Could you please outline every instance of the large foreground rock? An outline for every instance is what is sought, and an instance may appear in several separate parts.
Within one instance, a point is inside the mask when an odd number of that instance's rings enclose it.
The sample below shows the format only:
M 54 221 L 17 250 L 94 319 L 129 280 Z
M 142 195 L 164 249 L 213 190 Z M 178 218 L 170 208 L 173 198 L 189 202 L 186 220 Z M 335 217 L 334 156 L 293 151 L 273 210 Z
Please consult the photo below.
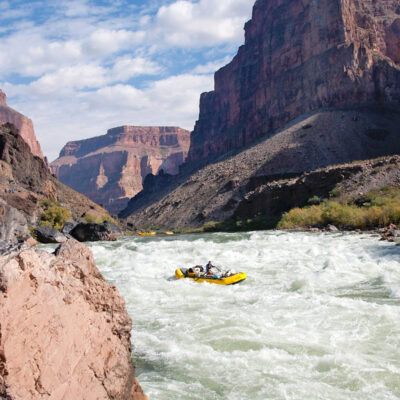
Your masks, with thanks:
M 116 288 L 105 282 L 95 265 L 92 254 L 87 247 L 73 240 L 69 240 L 58 248 L 55 255 L 32 249 L 21 249 L 0 257 L 0 398 L 12 400 L 22 400 L 50 398 L 55 400 L 106 399 L 130 399 L 141 400 L 148 399 L 142 393 L 135 376 L 131 358 L 131 345 L 130 340 L 131 320 L 126 311 L 124 300 L 120 297 Z

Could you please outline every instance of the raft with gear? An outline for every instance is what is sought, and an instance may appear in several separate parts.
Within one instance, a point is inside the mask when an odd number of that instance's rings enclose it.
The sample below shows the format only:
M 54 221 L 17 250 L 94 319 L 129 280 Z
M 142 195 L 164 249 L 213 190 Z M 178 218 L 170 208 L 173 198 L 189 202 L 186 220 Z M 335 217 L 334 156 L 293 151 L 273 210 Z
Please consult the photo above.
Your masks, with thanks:
M 236 284 L 246 279 L 247 277 L 246 273 L 241 272 L 237 273 L 230 270 L 224 271 L 218 267 L 213 266 L 213 269 L 217 270 L 219 273 L 210 275 L 206 274 L 205 268 L 201 266 L 197 266 L 189 268 L 180 268 L 176 269 L 175 274 L 176 279 L 190 279 L 200 283 L 205 282 L 221 285 L 229 285 Z

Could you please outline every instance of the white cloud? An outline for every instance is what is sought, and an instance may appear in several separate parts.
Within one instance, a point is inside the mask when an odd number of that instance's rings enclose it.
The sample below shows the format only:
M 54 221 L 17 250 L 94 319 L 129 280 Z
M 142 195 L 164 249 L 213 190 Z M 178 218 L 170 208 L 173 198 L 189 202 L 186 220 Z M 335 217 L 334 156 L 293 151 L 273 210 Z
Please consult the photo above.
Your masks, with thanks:
M 182 74 L 153 82 L 143 89 L 137 89 L 129 85 L 120 84 L 107 86 L 88 92 L 72 91 L 57 97 L 56 92 L 39 102 L 29 100 L 38 94 L 31 95 L 32 88 L 5 85 L 6 91 L 10 93 L 28 93 L 27 98 L 21 97 L 21 101 L 12 104 L 12 106 L 32 118 L 34 122 L 36 131 L 40 133 L 41 144 L 50 160 L 55 160 L 62 146 L 68 141 L 81 139 L 98 135 L 105 134 L 108 128 L 123 125 L 153 125 L 157 126 L 170 125 L 179 126 L 191 130 L 198 116 L 199 106 L 199 93 L 205 90 L 211 90 L 213 86 L 213 75 L 202 75 Z
M 223 44 L 231 41 L 236 42 L 241 41 L 243 36 L 243 25 L 248 17 L 249 11 L 249 0 L 227 0 L 215 2 L 214 0 L 201 0 L 196 3 L 186 0 L 179 0 L 169 5 L 163 6 L 159 9 L 154 22 L 155 28 L 155 35 L 163 38 L 166 44 L 181 47 L 200 47 Z
M 243 26 L 250 14 L 253 0 L 149 0 L 145 7 L 123 0 L 101 3 L 109 5 L 98 6 L 89 0 L 56 0 L 49 2 L 38 0 L 19 8 L 12 1 L 0 1 L 0 15 L 19 16 L 11 25 L 4 22 L 0 30 L 0 66 L 1 86 L 8 95 L 10 105 L 33 119 L 38 138 L 46 155 L 53 160 L 65 142 L 102 134 L 110 127 L 126 124 L 147 125 L 176 125 L 192 129 L 197 118 L 200 93 L 213 89 L 213 72 L 228 62 L 243 39 Z M 41 14 L 41 6 L 53 11 L 39 23 L 33 16 L 36 6 Z M 200 55 L 196 66 L 192 63 Z

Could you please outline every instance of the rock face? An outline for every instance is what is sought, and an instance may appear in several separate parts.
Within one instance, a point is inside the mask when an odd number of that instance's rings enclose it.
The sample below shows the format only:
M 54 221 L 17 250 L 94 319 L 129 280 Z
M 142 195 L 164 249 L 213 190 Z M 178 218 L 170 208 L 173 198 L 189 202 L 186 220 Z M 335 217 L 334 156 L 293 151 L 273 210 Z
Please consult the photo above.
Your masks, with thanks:
M 29 235 L 27 227 L 27 220 L 24 215 L 13 207 L 7 204 L 4 200 L 0 198 L 0 240 L 13 242 L 26 239 Z
M 74 191 L 57 180 L 50 172 L 45 162 L 41 159 L 33 155 L 28 145 L 19 134 L 17 129 L 10 124 L 0 125 L 0 197 L 10 206 L 21 212 L 27 219 L 29 223 L 34 224 L 39 217 L 40 205 L 40 200 L 49 199 L 59 203 L 70 210 L 74 219 L 78 220 L 88 214 L 94 217 L 111 217 L 104 209 L 81 194 Z
M 145 227 L 158 226 L 168 229 L 174 229 L 189 226 L 200 226 L 210 221 L 221 221 L 233 216 L 238 208 L 246 204 L 250 211 L 256 209 L 245 202 L 249 196 L 256 196 L 258 188 L 268 183 L 282 179 L 300 175 L 305 171 L 312 171 L 322 167 L 400 153 L 400 113 L 389 112 L 385 110 L 372 109 L 355 111 L 320 111 L 294 121 L 288 127 L 236 154 L 231 153 L 195 171 L 184 168 L 178 177 L 150 177 L 146 180 L 144 191 L 132 199 L 120 216 L 128 219 L 128 223 L 139 229 Z M 275 191 L 284 197 L 275 197 L 276 201 L 283 204 L 288 192 Z M 241 208 L 240 215 L 246 214 Z M 262 208 L 262 200 L 257 203 Z M 388 181 L 380 180 L 387 185 Z M 308 186 L 307 191 L 312 192 Z
M 85 140 L 67 143 L 60 153 L 60 157 L 51 164 L 52 170 L 63 183 L 84 194 L 94 201 L 105 206 L 111 213 L 117 213 L 124 208 L 129 199 L 142 190 L 144 178 L 150 173 L 156 174 L 161 170 L 170 174 L 177 174 L 180 166 L 186 158 L 190 142 L 190 133 L 180 128 L 174 127 L 142 127 L 124 126 L 118 128 L 110 129 L 106 135 Z
M 36 138 L 32 121 L 28 118 L 13 109 L 7 105 L 6 96 L 4 92 L 0 90 L 0 123 L 11 123 L 18 129 L 20 134 L 25 141 L 29 146 L 33 154 L 34 155 L 44 160 L 44 157 L 40 145 Z
M 80 242 L 93 241 L 106 241 L 115 240 L 122 235 L 122 231 L 115 225 L 109 222 L 104 222 L 103 224 L 85 223 L 80 223 L 76 226 L 70 231 L 70 235 Z
M 131 345 L 130 340 L 131 320 L 126 311 L 124 300 L 119 295 L 117 289 L 105 282 L 95 265 L 92 254 L 88 248 L 72 239 L 58 247 L 55 256 L 43 251 L 24 248 L 13 251 L 0 257 L 0 397 L 9 400 L 50 398 L 55 399 L 120 399 L 147 400 L 137 382 L 131 358 Z
M 370 105 L 400 109 L 400 9 L 398 0 L 377 1 L 373 0 L 257 0 L 254 6 L 252 20 L 245 25 L 245 42 L 231 63 L 215 73 L 215 91 L 201 95 L 199 119 L 192 135 L 188 163 L 214 157 L 236 149 L 241 149 L 260 137 L 266 136 L 299 116 L 321 108 L 354 108 Z

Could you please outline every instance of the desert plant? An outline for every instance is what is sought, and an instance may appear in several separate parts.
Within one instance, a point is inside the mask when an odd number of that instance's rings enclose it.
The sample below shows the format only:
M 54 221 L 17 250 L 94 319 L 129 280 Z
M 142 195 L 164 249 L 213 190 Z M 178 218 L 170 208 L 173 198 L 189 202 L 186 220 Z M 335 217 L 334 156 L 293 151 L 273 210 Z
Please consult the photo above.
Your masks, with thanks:
M 72 215 L 69 210 L 60 206 L 54 204 L 47 207 L 43 212 L 40 218 L 39 226 L 47 226 L 51 227 L 55 229 L 61 230 L 66 222 L 71 219 Z

